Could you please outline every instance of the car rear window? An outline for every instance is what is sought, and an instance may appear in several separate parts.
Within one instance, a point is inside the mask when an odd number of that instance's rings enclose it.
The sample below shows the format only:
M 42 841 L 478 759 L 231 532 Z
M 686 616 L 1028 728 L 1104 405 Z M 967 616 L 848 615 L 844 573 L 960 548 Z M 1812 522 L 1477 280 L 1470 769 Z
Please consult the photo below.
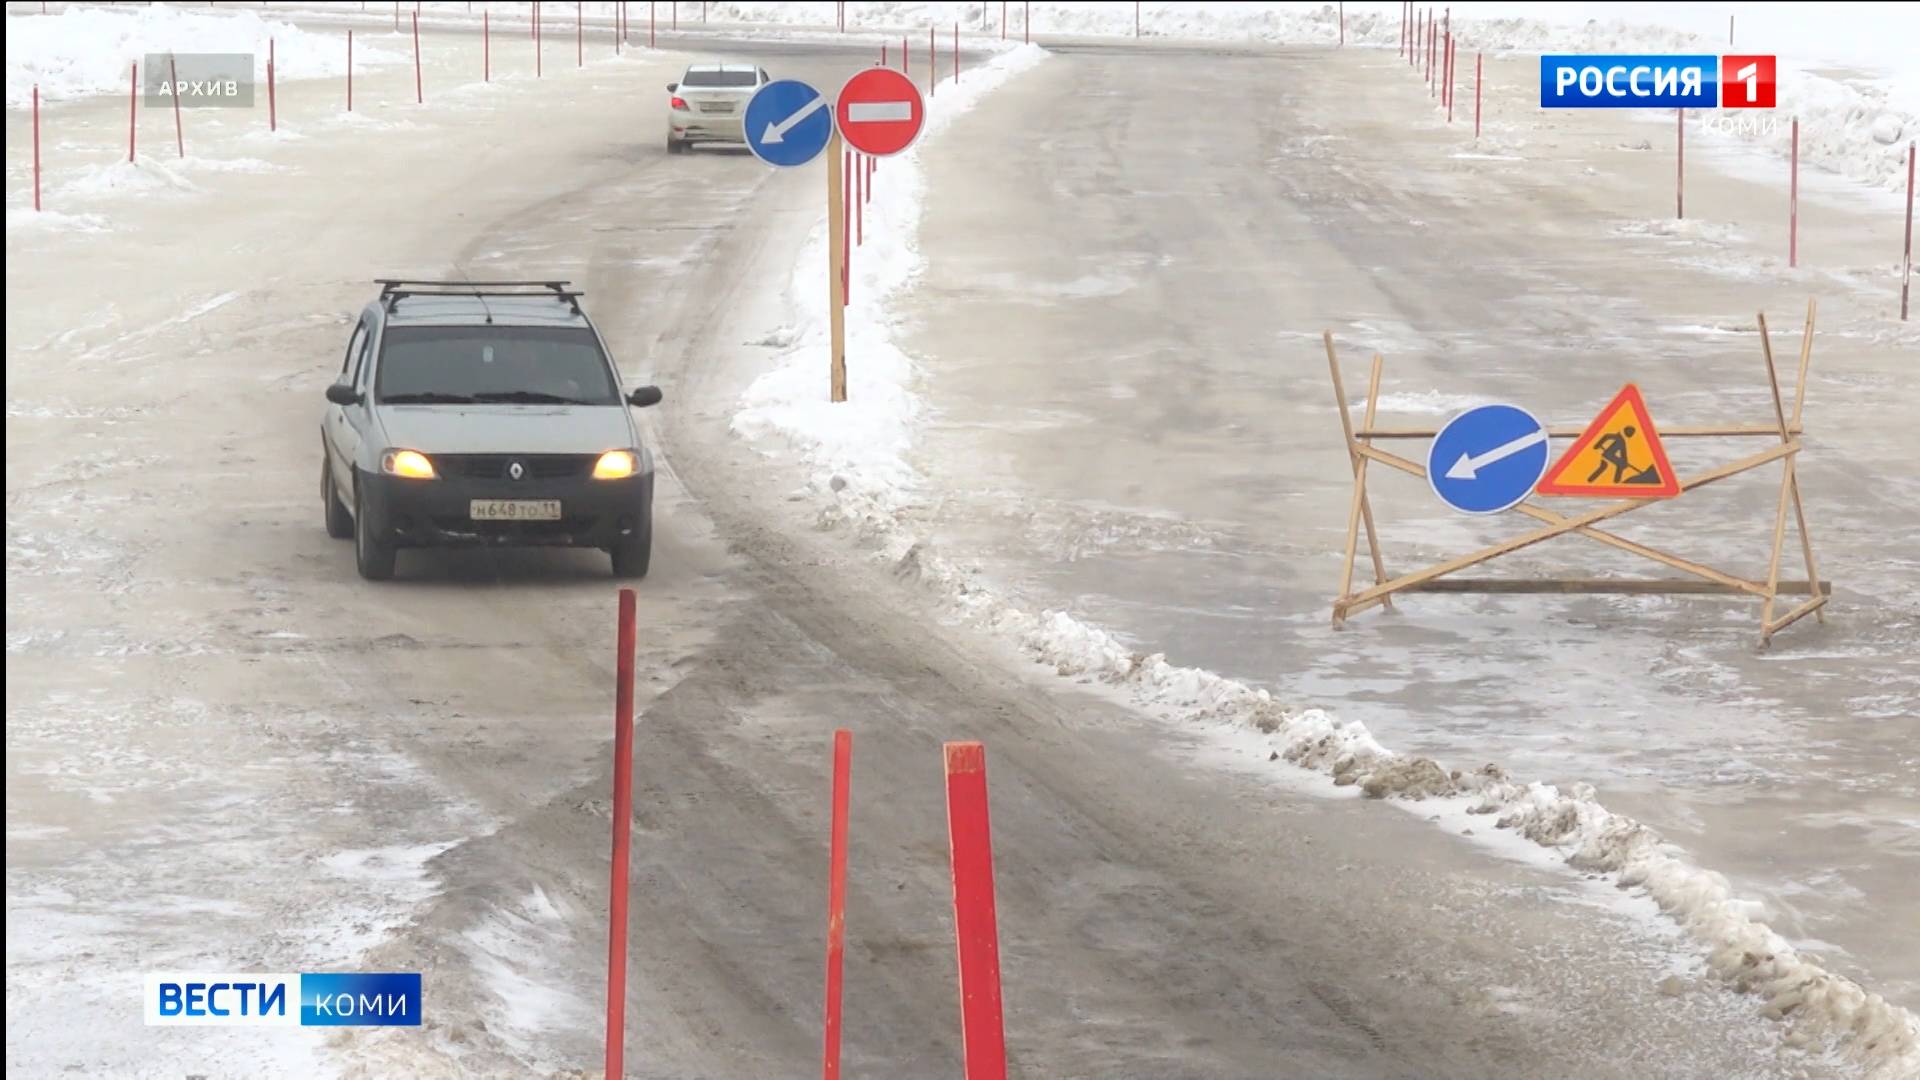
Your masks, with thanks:
M 583 327 L 447 326 L 390 327 L 383 336 L 375 395 L 377 399 L 452 397 L 505 403 L 545 399 L 592 405 L 619 405 L 618 391 L 609 364 L 593 331 Z
M 687 87 L 754 87 L 757 83 L 757 72 L 753 70 L 731 71 L 709 70 L 689 70 L 682 81 L 681 85 Z

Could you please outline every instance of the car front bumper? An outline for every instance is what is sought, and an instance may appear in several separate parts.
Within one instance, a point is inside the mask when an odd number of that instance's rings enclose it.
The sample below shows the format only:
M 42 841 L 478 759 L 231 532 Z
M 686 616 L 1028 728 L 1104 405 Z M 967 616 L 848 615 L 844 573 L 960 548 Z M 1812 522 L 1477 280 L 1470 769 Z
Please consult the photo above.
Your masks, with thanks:
M 651 469 L 629 478 L 599 481 L 588 477 L 517 481 L 446 476 L 430 480 L 361 474 L 362 507 L 374 536 L 404 547 L 527 546 L 613 547 L 618 541 L 649 531 L 654 475 Z M 557 521 L 475 521 L 471 515 L 472 500 L 559 500 L 562 517 Z

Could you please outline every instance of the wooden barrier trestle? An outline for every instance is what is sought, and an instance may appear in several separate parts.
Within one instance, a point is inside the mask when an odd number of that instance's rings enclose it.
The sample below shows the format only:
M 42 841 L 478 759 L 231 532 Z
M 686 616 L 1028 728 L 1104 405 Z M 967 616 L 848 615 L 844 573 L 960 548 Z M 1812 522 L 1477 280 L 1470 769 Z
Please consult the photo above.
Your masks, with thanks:
M 1757 320 L 1774 413 L 1774 424 L 1663 427 L 1661 438 L 1771 438 L 1778 444 L 1679 482 L 1683 494 L 1781 460 L 1783 469 L 1766 579 L 1753 581 L 1595 527 L 1601 523 L 1664 500 L 1625 499 L 1569 515 L 1526 500 L 1512 509 L 1544 526 L 1474 552 L 1395 577 L 1388 577 L 1367 486 L 1368 465 L 1374 463 L 1425 479 L 1423 464 L 1377 448 L 1375 440 L 1436 438 L 1439 430 L 1375 427 L 1383 358 L 1373 357 L 1363 420 L 1357 429 L 1353 424 L 1331 331 L 1322 334 L 1353 477 L 1338 595 L 1333 603 L 1332 624 L 1341 626 L 1348 616 L 1378 605 L 1391 607 L 1393 594 L 1407 592 L 1486 593 L 1602 593 L 1635 595 L 1690 594 L 1749 595 L 1762 599 L 1760 644 L 1764 647 L 1774 634 L 1811 613 L 1823 623 L 1832 583 L 1820 580 L 1796 472 L 1816 309 L 1809 301 L 1791 413 L 1785 407 L 1765 316 Z M 1570 532 L 1658 563 L 1691 578 L 1563 578 L 1481 579 L 1448 576 Z M 1789 507 L 1797 527 L 1807 576 L 1805 581 L 1780 580 Z M 1361 531 L 1365 532 L 1374 578 L 1372 586 L 1355 591 L 1353 579 Z M 1809 597 L 1776 618 L 1775 609 L 1782 594 Z M 1551 438 L 1578 438 L 1584 428 L 1550 426 Z

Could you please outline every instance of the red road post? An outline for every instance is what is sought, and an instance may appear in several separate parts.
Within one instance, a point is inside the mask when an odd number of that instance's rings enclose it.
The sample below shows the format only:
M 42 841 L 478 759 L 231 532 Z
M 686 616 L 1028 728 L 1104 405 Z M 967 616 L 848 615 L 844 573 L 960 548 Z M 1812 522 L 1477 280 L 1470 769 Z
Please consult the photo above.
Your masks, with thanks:
M 831 799 L 828 916 L 823 1062 L 823 1080 L 837 1080 L 840 1073 L 841 1013 L 849 807 L 851 732 L 841 729 L 834 732 Z
M 347 59 L 346 84 L 347 112 L 352 112 L 352 75 L 353 71 L 352 56 L 353 30 L 349 29 L 347 36 Z
M 677 22 L 678 0 L 672 0 L 670 15 L 670 28 L 677 33 Z
M 1914 212 L 1915 184 L 1915 143 L 1910 141 L 1909 147 L 1908 194 L 1906 216 L 1903 262 L 1903 277 L 1901 307 L 1901 318 L 1903 322 L 1908 319 L 1910 286 L 1912 270 L 1913 220 Z
M 623 1077 L 625 987 L 627 955 L 630 832 L 632 809 L 634 671 L 637 636 L 636 597 L 633 588 L 619 590 L 613 789 L 607 1015 L 605 1069 L 608 1079 Z
M 1344 2 L 1338 4 L 1339 32 L 1339 44 L 1344 47 Z
M 959 35 L 959 27 L 956 21 L 953 30 L 953 46 L 954 80 L 957 84 L 960 78 L 961 67 Z
M 34 207 L 37 212 L 42 209 L 41 194 L 41 162 L 38 83 L 33 85 L 32 98 L 33 160 L 34 194 Z
M 577 66 L 584 66 L 584 27 L 583 0 L 576 0 L 577 59 Z
M 1003 0 L 1002 7 L 1002 17 L 1000 21 L 1000 36 L 1001 40 L 1005 40 L 1007 36 L 1007 1 Z
M 183 128 L 178 89 L 177 68 L 173 54 L 169 53 L 169 60 L 170 78 L 172 87 L 173 109 L 176 122 L 176 135 L 178 156 L 184 158 Z
M 130 76 L 129 140 L 129 163 L 134 163 L 136 154 L 136 127 L 138 83 L 137 70 L 137 61 L 133 61 Z
M 267 64 L 267 77 L 269 104 L 270 131 L 277 131 L 277 109 L 275 87 L 275 39 L 270 38 L 269 60 Z
M 399 0 L 395 0 L 394 7 L 394 30 L 397 34 L 400 30 L 400 4 Z
M 655 0 L 650 0 L 649 7 L 649 48 L 655 48 L 657 40 L 657 12 Z
M 421 59 L 418 24 L 418 12 L 412 14 L 412 26 L 416 72 L 416 104 L 423 104 L 423 85 L 421 71 Z
M 1799 133 L 1798 117 L 1792 119 L 1790 165 L 1790 217 L 1789 240 L 1789 262 L 1790 268 L 1797 266 L 1797 172 Z
M 1446 65 L 1447 77 L 1446 95 L 1447 111 L 1447 121 L 1450 125 L 1453 121 L 1454 104 L 1456 45 L 1449 30 L 1447 37 L 1447 50 L 1448 60 Z
M 910 76 L 910 67 L 909 40 L 903 35 L 902 48 L 902 73 Z
M 978 742 L 946 743 L 944 750 L 959 979 L 963 1025 L 963 1065 L 965 1080 L 1006 1080 L 1006 1066 L 984 747 Z
M 536 78 L 543 78 L 543 52 L 541 36 L 541 10 L 540 3 L 536 0 L 532 9 L 533 40 L 536 56 Z
M 1031 13 L 1031 7 L 1030 2 L 1023 2 L 1023 43 L 1027 44 L 1031 44 L 1031 21 L 1030 17 Z
M 490 13 L 483 8 L 483 81 L 490 82 Z
M 881 47 L 880 66 L 884 67 L 888 65 L 888 46 L 887 42 L 883 41 Z
M 1483 54 L 1476 52 L 1475 99 L 1475 136 L 1476 140 L 1480 137 L 1481 131 L 1482 102 L 1483 64 Z
M 937 33 L 935 27 L 929 26 L 929 80 L 928 97 L 934 96 L 937 85 L 938 64 L 937 59 Z
M 1684 108 L 1676 110 L 1677 119 L 1676 140 L 1676 218 L 1684 220 Z

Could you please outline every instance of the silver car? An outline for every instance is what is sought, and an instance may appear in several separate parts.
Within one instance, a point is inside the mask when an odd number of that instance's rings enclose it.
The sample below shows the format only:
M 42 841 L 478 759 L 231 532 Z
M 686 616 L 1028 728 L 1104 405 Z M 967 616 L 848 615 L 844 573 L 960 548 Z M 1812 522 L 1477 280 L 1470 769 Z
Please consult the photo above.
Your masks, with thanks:
M 354 540 L 358 573 L 373 581 L 392 577 L 401 547 L 558 545 L 596 547 L 610 552 L 616 576 L 644 577 L 650 561 L 654 463 L 629 410 L 658 404 L 663 394 L 651 385 L 625 392 L 603 341 L 567 282 L 431 282 L 382 279 L 379 298 L 365 307 L 352 333 L 337 380 L 326 391 L 320 492 L 329 536 Z
M 770 79 L 766 71 L 752 64 L 732 63 L 702 63 L 689 66 L 679 82 L 666 84 L 669 94 L 667 149 L 669 153 L 681 153 L 695 142 L 745 143 L 743 117 L 747 100 Z

